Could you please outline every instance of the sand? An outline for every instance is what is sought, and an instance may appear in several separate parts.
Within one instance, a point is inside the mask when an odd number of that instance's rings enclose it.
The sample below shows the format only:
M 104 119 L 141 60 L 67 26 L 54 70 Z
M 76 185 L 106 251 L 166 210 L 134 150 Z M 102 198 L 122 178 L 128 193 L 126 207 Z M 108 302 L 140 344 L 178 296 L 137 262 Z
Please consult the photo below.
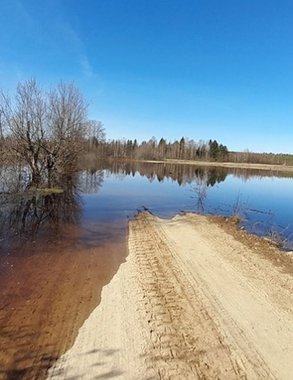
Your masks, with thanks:
M 49 379 L 201 379 L 293 379 L 293 284 L 291 258 L 280 252 L 268 242 L 255 238 L 251 239 L 242 231 L 243 239 L 236 238 L 232 227 L 226 228 L 224 222 L 218 223 L 205 216 L 190 214 L 177 216 L 170 220 L 162 220 L 146 212 L 138 215 L 135 220 L 129 222 L 129 252 L 126 262 L 122 264 L 110 283 L 103 288 L 101 302 L 82 326 L 71 349 L 61 356 L 48 373 Z

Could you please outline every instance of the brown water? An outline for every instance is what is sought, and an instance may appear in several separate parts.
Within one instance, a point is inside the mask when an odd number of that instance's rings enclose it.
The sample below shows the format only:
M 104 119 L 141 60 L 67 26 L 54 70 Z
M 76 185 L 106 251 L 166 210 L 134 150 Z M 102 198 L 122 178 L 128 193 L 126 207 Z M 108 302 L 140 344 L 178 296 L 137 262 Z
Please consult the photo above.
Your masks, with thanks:
M 103 286 L 109 282 L 125 258 L 126 253 L 125 238 L 125 224 L 110 224 L 99 225 L 97 234 L 97 226 L 77 226 L 71 225 L 65 226 L 53 242 L 51 235 L 49 242 L 43 240 L 27 241 L 20 244 L 10 244 L 9 255 L 1 254 L 1 266 L 0 287 L 1 291 L 0 306 L 0 345 L 1 349 L 0 358 L 0 378 L 7 379 L 41 379 L 45 377 L 47 370 L 54 361 L 71 346 L 79 329 L 92 310 L 99 304 Z M 101 239 L 102 235 L 107 236 L 110 228 L 115 232 L 110 240 Z

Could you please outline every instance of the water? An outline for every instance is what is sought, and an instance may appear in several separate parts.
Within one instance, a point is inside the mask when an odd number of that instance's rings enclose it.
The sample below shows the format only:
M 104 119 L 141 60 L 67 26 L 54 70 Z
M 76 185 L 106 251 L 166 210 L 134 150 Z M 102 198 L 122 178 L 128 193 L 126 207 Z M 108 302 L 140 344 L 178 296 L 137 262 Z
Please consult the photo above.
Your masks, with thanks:
M 293 220 L 292 215 L 293 181 L 289 174 L 274 172 L 245 171 L 162 164 L 125 164 L 105 165 L 78 173 L 69 183 L 64 184 L 64 194 L 19 193 L 19 186 L 15 194 L 0 194 L 0 329 L 3 333 L 0 337 L 0 346 L 7 349 L 0 356 L 1 373 L 9 377 L 41 378 L 56 359 L 71 346 L 80 327 L 100 301 L 103 287 L 109 283 L 127 254 L 127 221 L 139 211 L 146 209 L 163 218 L 169 218 L 181 211 L 191 211 L 207 214 L 240 215 L 247 230 L 262 236 L 280 236 L 286 249 L 293 249 Z
M 215 214 L 227 216 L 236 215 L 240 216 L 243 224 L 247 230 L 261 236 L 270 236 L 282 240 L 285 249 L 293 249 L 293 178 L 283 173 L 278 173 L 216 169 L 199 168 L 170 165 L 162 172 L 162 167 L 144 164 L 131 169 L 123 168 L 113 168 L 98 171 L 101 184 L 91 191 L 84 191 L 81 196 L 84 205 L 82 217 L 84 221 L 109 221 L 126 220 L 133 217 L 138 210 L 147 209 L 160 217 L 169 218 L 179 212 L 186 211 L 198 212 L 205 214 Z M 96 174 L 83 174 L 90 177 Z
M 29 246 L 39 239 L 55 245 L 57 241 L 70 240 L 72 244 L 89 244 L 90 240 L 95 244 L 105 243 L 118 237 L 126 236 L 127 222 L 139 210 L 147 209 L 160 217 L 169 218 L 179 212 L 189 211 L 207 214 L 217 214 L 226 216 L 239 215 L 246 230 L 261 236 L 270 236 L 282 240 L 285 249 L 292 249 L 293 233 L 293 179 L 289 173 L 217 168 L 202 168 L 189 165 L 124 163 L 123 165 L 116 164 L 106 165 L 81 172 L 66 185 L 64 194 L 12 196 L 1 195 L 0 217 L 1 221 L 0 240 L 0 249 L 1 255 L 9 250 L 11 243 L 21 242 L 21 252 L 24 243 Z M 72 228 L 78 232 L 72 237 Z M 16 246 L 15 253 L 22 254 Z

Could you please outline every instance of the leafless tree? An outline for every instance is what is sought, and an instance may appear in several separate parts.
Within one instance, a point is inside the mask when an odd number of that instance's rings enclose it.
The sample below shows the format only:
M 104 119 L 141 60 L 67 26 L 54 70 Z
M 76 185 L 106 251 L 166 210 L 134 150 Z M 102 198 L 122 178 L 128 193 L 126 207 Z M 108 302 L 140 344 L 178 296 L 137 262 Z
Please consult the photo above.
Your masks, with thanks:
M 104 143 L 105 141 L 105 130 L 103 125 L 101 121 L 91 120 L 89 120 L 86 124 L 85 128 L 86 130 L 86 136 L 89 143 L 89 150 L 93 149 L 92 148 L 100 143 Z
M 0 102 L 1 128 L 4 128 L 5 146 L 10 144 L 8 161 L 12 163 L 21 163 L 28 168 L 31 176 L 30 185 L 36 187 L 44 183 L 49 187 L 58 182 L 64 173 L 70 172 L 76 168 L 77 160 L 85 145 L 86 132 L 89 124 L 93 126 L 95 122 L 89 122 L 87 118 L 87 110 L 88 106 L 80 92 L 73 84 L 60 83 L 56 88 L 48 92 L 41 89 L 35 80 L 30 80 L 18 84 L 15 96 L 12 98 L 0 91 Z M 103 129 L 100 124 L 95 124 L 96 134 Z
M 46 100 L 42 92 L 38 87 L 36 81 L 33 80 L 18 84 L 14 100 L 1 92 L 1 109 L 4 121 L 4 126 L 10 138 L 11 149 L 9 152 L 11 162 L 22 161 L 30 167 L 32 179 L 32 183 L 36 184 L 40 182 L 43 169 L 44 169 L 44 163 L 42 158 L 43 154 L 42 148 L 45 143 L 46 137 L 47 111 Z
M 45 145 L 46 163 L 48 182 L 50 188 L 53 174 L 59 178 L 63 174 L 73 171 L 76 167 L 78 158 L 83 149 L 83 137 L 85 136 L 87 119 L 87 105 L 83 97 L 77 88 L 72 84 L 68 84 L 60 83 L 57 88 L 49 93 L 48 100 L 48 109 L 49 135 Z

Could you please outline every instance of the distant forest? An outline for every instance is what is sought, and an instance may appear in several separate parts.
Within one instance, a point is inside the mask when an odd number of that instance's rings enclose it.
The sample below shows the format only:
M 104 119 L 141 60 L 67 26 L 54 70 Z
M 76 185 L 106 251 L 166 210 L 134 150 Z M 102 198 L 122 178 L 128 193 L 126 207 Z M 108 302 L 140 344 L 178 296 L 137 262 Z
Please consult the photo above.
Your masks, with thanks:
M 241 152 L 235 152 L 229 151 L 228 147 L 220 143 L 216 140 L 205 141 L 201 140 L 197 141 L 183 137 L 179 140 L 171 142 L 163 138 L 157 140 L 154 136 L 149 140 L 138 143 L 136 139 L 132 140 L 115 140 L 107 141 L 104 139 L 98 140 L 94 138 L 91 143 L 91 148 L 94 148 L 99 158 L 110 159 L 150 160 L 154 161 L 170 159 L 183 160 L 226 162 L 245 163 L 273 164 L 280 165 L 293 165 L 293 155 L 285 154 L 263 153 L 255 153 L 248 150 Z
M 224 145 L 220 144 L 215 140 L 211 140 L 208 142 L 201 141 L 197 142 L 182 137 L 180 141 L 168 142 L 163 138 L 158 141 L 154 137 L 147 141 L 143 141 L 139 144 L 136 139 L 132 140 L 115 140 L 97 143 L 99 154 L 102 157 L 139 159 L 148 160 L 178 159 L 187 160 L 226 160 L 228 156 L 228 148 Z

